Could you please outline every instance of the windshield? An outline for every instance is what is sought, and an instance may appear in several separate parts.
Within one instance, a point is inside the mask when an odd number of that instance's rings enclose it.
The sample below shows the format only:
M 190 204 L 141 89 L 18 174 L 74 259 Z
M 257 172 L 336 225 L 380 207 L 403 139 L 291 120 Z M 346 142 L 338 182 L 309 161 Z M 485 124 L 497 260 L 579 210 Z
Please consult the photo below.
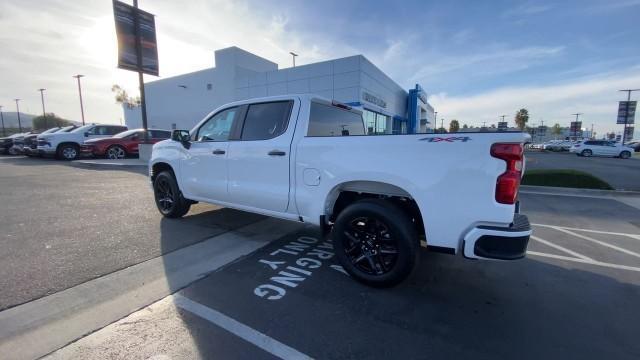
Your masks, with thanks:
M 63 128 L 58 131 L 59 132 L 69 132 L 77 127 L 74 125 L 72 126 L 68 126 Z
M 112 137 L 117 138 L 124 138 L 128 136 L 132 135 L 141 131 L 143 130 L 139 129 L 135 129 L 133 130 L 128 130 L 117 134 Z
M 70 132 L 74 133 L 83 132 L 87 131 L 93 127 L 95 125 L 87 125 L 76 128 L 76 129 Z
M 46 134 L 53 133 L 59 130 L 61 128 L 54 127 L 56 128 L 52 128 L 45 131 L 40 134 Z

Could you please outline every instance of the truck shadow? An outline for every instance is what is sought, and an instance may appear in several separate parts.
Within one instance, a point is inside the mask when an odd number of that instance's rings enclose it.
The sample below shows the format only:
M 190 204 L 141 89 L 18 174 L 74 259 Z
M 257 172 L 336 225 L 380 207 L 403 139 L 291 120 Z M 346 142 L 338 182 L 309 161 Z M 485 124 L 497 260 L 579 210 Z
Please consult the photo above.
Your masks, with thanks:
M 637 305 L 640 301 L 640 280 L 637 272 L 607 269 L 532 258 L 514 262 L 471 261 L 460 257 L 421 251 L 419 265 L 409 279 L 392 289 L 376 289 L 362 285 L 340 271 L 334 258 L 323 260 L 321 266 L 294 286 L 285 286 L 271 280 L 277 272 L 258 260 L 271 258 L 274 252 L 302 236 L 318 239 L 318 244 L 325 242 L 314 229 L 304 229 L 275 241 L 252 254 L 233 262 L 182 290 L 181 295 L 222 313 L 299 351 L 315 358 L 520 358 L 529 359 L 552 358 L 598 358 L 634 359 L 640 357 L 640 344 L 636 340 L 640 317 Z M 179 310 L 202 358 L 225 357 L 247 358 L 266 353 L 245 342 L 243 347 L 226 345 L 219 332 L 211 332 L 212 325 L 185 310 Z M 187 241 L 184 234 L 174 228 L 177 222 L 201 224 L 205 222 L 229 229 L 250 221 L 251 214 L 231 210 L 219 209 L 189 216 L 182 220 L 162 222 L 162 250 L 172 251 L 178 242 Z M 256 288 L 269 282 L 286 289 L 286 294 L 273 301 L 257 295 Z M 296 256 L 285 258 L 285 266 L 295 264 Z M 234 221 L 233 225 L 219 222 Z

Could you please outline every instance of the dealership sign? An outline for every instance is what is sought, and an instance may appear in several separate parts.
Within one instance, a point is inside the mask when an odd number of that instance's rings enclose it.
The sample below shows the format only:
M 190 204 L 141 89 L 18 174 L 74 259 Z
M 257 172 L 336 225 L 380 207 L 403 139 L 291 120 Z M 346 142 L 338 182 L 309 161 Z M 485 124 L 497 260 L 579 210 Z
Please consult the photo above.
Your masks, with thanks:
M 115 23 L 118 43 L 118 67 L 124 69 L 159 76 L 159 71 L 155 23 L 153 15 L 130 5 L 114 0 L 113 3 Z
M 498 122 L 498 130 L 503 131 L 508 129 L 508 125 L 506 121 L 500 121 L 502 122 Z
M 632 126 L 628 126 L 625 130 L 624 139 L 625 137 L 625 142 L 628 142 L 632 140 L 633 139 L 634 131 L 634 127 Z
M 363 98 L 363 100 L 378 106 L 382 108 L 386 108 L 388 106 L 387 105 L 386 101 L 368 92 L 364 91 L 362 94 Z
M 635 113 L 636 109 L 637 101 L 620 101 L 619 104 L 617 120 L 617 124 L 634 124 Z
M 582 123 L 581 121 L 575 121 L 570 123 L 570 132 L 572 133 L 576 133 L 580 131 L 581 131 Z

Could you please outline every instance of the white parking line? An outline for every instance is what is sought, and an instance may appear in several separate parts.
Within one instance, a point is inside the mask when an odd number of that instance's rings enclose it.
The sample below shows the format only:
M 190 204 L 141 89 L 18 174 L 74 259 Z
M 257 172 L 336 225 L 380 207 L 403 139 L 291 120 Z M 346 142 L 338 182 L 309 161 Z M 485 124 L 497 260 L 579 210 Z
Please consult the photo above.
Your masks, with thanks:
M 557 249 L 581 259 L 587 260 L 594 261 L 594 260 L 586 256 L 563 247 L 555 244 L 543 239 L 536 236 L 531 235 L 530 238 L 535 240 L 546 245 Z
M 307 355 L 302 353 L 266 335 L 235 320 L 215 310 L 198 303 L 178 294 L 173 295 L 175 305 L 200 317 L 224 329 L 266 351 L 277 357 L 284 359 L 312 359 Z
M 624 270 L 640 272 L 640 267 L 635 267 L 616 264 L 606 263 L 598 261 L 581 259 L 577 258 L 558 255 L 531 251 L 527 251 L 527 254 L 537 256 L 550 258 L 581 263 L 593 265 Z
M 583 235 L 577 233 L 560 227 L 554 227 L 555 230 L 566 233 L 573 236 L 595 243 L 627 254 L 633 256 L 640 258 L 640 254 L 626 249 L 615 245 L 610 244 L 606 242 L 594 239 L 590 237 Z
M 568 230 L 587 232 L 601 234 L 613 235 L 630 237 L 635 239 L 640 240 L 640 235 L 636 234 L 622 233 L 588 229 L 559 226 L 533 223 L 530 225 L 551 228 L 560 228 Z

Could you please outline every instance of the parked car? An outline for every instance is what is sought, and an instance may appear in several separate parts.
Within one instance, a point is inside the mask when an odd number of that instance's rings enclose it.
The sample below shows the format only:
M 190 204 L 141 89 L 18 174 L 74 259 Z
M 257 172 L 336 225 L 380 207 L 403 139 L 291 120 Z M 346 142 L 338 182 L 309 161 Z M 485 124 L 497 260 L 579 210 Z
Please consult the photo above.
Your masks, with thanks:
M 29 156 L 33 156 L 37 155 L 37 136 L 44 134 L 54 133 L 61 129 L 60 127 L 54 127 L 44 131 L 40 133 L 32 133 L 24 137 L 23 143 L 22 154 Z
M 543 145 L 543 149 L 545 150 L 554 151 L 562 151 L 562 145 L 567 141 L 561 140 L 551 140 Z
M 85 141 L 91 139 L 109 137 L 121 132 L 127 130 L 127 126 L 111 125 L 99 125 L 93 124 L 79 127 L 68 132 L 61 132 L 39 135 L 37 148 L 39 153 L 43 155 L 55 155 L 58 159 L 71 160 L 78 158 L 80 151 L 80 145 Z
M 18 137 L 22 136 L 26 133 L 18 133 L 2 138 L 0 138 L 0 153 L 7 155 L 7 154 L 14 155 L 16 155 L 14 154 L 12 149 L 14 145 L 14 139 Z
M 462 253 L 466 258 L 513 260 L 525 257 L 531 229 L 526 216 L 519 214 L 517 200 L 524 159 L 523 146 L 531 137 L 523 132 L 423 134 L 379 136 L 366 134 L 362 112 L 345 105 L 311 95 L 294 96 L 278 96 L 241 101 L 222 106 L 211 113 L 191 130 L 175 130 L 171 139 L 154 144 L 150 164 L 150 177 L 158 209 L 165 217 L 176 218 L 184 216 L 194 202 L 201 201 L 298 222 L 318 225 L 324 232 L 332 230 L 332 248 L 343 267 L 354 278 L 372 286 L 391 286 L 405 279 L 416 265 L 422 239 L 430 250 L 451 254 Z
M 110 159 L 121 159 L 131 155 L 138 155 L 138 145 L 144 140 L 144 129 L 126 130 L 109 138 L 93 139 L 85 141 L 80 147 L 81 154 L 86 155 L 90 155 L 109 158 Z M 165 140 L 170 138 L 171 132 L 167 130 L 152 129 L 148 130 L 149 142 L 154 144 L 160 141 Z
M 632 147 L 624 146 L 620 143 L 617 143 L 613 141 L 601 140 L 588 140 L 571 147 L 570 152 L 575 153 L 579 156 L 589 157 L 592 156 L 598 156 L 619 157 L 625 159 L 630 158 L 634 150 Z
M 626 144 L 625 145 L 634 149 L 635 152 L 640 152 L 640 141 L 632 141 Z

